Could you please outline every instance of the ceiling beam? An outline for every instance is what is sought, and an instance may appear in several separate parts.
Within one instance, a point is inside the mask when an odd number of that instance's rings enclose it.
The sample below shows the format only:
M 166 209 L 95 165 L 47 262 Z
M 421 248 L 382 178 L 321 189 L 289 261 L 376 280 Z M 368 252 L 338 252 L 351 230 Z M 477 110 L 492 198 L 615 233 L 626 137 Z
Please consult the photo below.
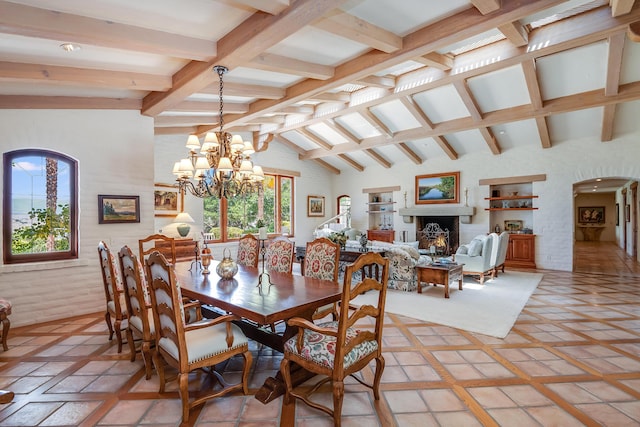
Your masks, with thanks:
M 244 6 L 267 13 L 274 15 L 276 15 L 286 9 L 290 4 L 290 0 L 272 0 L 268 1 L 260 0 L 221 0 L 227 3 L 236 6 Z
M 412 161 L 416 164 L 419 165 L 423 163 L 423 159 L 409 147 L 406 143 L 402 142 L 401 142 L 397 144 L 397 146 L 403 154 L 404 154 Z
M 340 135 L 348 141 L 352 143 L 359 143 L 359 138 L 339 123 L 332 119 L 328 119 L 324 124 Z
M 389 169 L 392 165 L 392 163 L 390 162 L 380 154 L 376 151 L 373 149 L 367 149 L 362 151 L 369 156 L 382 166 L 385 168 Z
M 333 102 L 348 103 L 351 98 L 350 94 L 346 92 L 337 92 L 333 93 L 329 92 L 324 92 L 311 96 L 309 99 L 316 101 L 325 102 Z
M 334 146 L 329 143 L 316 134 L 305 128 L 299 128 L 295 130 L 301 134 L 312 142 L 326 150 L 331 150 Z
M 309 78 L 323 80 L 331 78 L 334 74 L 334 67 L 317 64 L 290 58 L 284 56 L 266 53 L 261 53 L 250 62 L 247 67 L 278 73 L 284 73 Z
M 474 120 L 478 121 L 482 120 L 482 114 L 474 98 L 471 93 L 465 80 L 456 80 L 453 85 L 470 115 Z
M 6 33 L 29 37 L 36 37 L 59 41 L 65 41 L 116 49 L 124 49 L 149 54 L 149 53 L 186 59 L 204 61 L 215 57 L 217 53 L 216 43 L 209 40 L 198 39 L 145 28 L 51 10 L 22 5 L 5 1 L 0 1 L 0 28 Z
M 147 115 L 154 116 L 168 109 L 192 94 L 213 83 L 217 77 L 212 71 L 212 65 L 223 64 L 231 70 L 247 63 L 257 56 L 343 3 L 346 0 L 297 0 L 289 7 L 277 15 L 270 15 L 259 12 L 255 13 L 220 39 L 217 44 L 218 49 L 216 58 L 210 61 L 202 62 L 192 61 L 174 75 L 172 88 L 164 92 L 152 92 L 144 98 L 141 113 Z
M 202 112 L 215 114 L 219 116 L 219 102 L 207 101 L 184 101 L 167 111 L 170 112 L 191 112 L 193 113 Z M 224 102 L 224 109 L 225 113 L 242 113 L 248 111 L 249 105 L 246 103 L 240 103 Z
M 236 82 L 224 80 L 224 95 L 229 96 L 248 97 L 252 97 L 266 99 L 278 99 L 283 98 L 286 94 L 285 89 L 276 87 L 235 83 Z M 200 94 L 219 94 L 219 84 L 217 81 L 216 83 L 208 86 L 197 92 Z
M 421 63 L 427 66 L 433 67 L 440 70 L 447 71 L 451 69 L 453 65 L 454 61 L 450 55 L 437 53 L 438 52 L 431 52 L 424 55 L 414 58 L 413 57 L 413 61 Z
M 359 111 L 360 115 L 383 136 L 388 139 L 392 137 L 392 131 L 374 114 L 368 108 L 364 108 Z
M 154 135 L 185 135 L 194 134 L 197 130 L 196 126 L 187 126 L 183 127 L 154 127 Z
M 520 47 L 528 45 L 528 31 L 525 26 L 518 22 L 512 22 L 502 25 L 498 26 L 498 30 L 512 43 L 516 46 Z
M 393 33 L 347 13 L 340 11 L 334 11 L 329 15 L 314 22 L 312 25 L 320 29 L 381 51 L 389 53 L 402 48 L 402 38 Z
M 530 60 L 522 61 L 521 65 L 525 79 L 526 85 L 531 102 L 534 109 L 538 109 L 542 108 L 543 104 L 538 78 L 536 70 L 536 64 L 535 59 L 528 59 Z
M 616 112 L 616 104 L 611 104 L 603 107 L 603 113 L 601 131 L 601 142 L 607 142 L 613 139 L 615 116 Z
M 87 85 L 93 87 L 99 87 L 116 88 L 141 91 L 164 90 L 171 87 L 171 78 L 166 76 L 108 70 L 101 70 L 38 64 L 6 62 L 0 62 L 0 81 L 7 81 L 40 82 L 45 81 L 60 84 Z
M 488 14 L 500 9 L 500 0 L 471 0 L 471 2 L 478 11 L 484 15 Z
M 337 175 L 340 175 L 341 173 L 340 169 L 339 169 L 335 167 L 323 160 L 319 159 L 313 159 L 313 161 L 322 167 L 333 173 Z
M 635 0 L 610 0 L 611 10 L 612 17 L 617 17 L 629 13 L 633 7 Z
M 357 162 L 352 158 L 346 154 L 340 154 L 337 156 L 355 169 L 360 172 L 364 171 L 364 166 L 363 166 Z
M 285 137 L 281 134 L 278 134 L 274 135 L 274 139 L 275 139 L 286 147 L 292 150 L 300 155 L 306 155 L 307 151 L 287 138 Z
M 623 53 L 625 41 L 625 32 L 620 32 L 612 35 L 608 38 L 607 69 L 605 88 L 605 95 L 610 95 L 617 94 L 620 81 L 620 76 L 622 67 Z
M 542 148 L 551 148 L 552 144 L 547 124 L 547 119 L 543 116 L 535 118 L 536 125 L 541 142 Z
M 366 86 L 378 87 L 380 88 L 387 89 L 395 87 L 395 79 L 390 77 L 382 76 L 375 76 L 371 75 L 373 76 L 369 76 L 359 79 L 354 83 L 359 84 Z
M 90 97 L 45 96 L 0 95 L 0 109 L 102 109 L 125 110 L 139 110 L 142 103 L 140 99 L 114 98 Z
M 492 154 L 496 155 L 501 154 L 501 149 L 495 137 L 490 129 L 486 127 L 479 127 L 478 129 L 489 148 Z

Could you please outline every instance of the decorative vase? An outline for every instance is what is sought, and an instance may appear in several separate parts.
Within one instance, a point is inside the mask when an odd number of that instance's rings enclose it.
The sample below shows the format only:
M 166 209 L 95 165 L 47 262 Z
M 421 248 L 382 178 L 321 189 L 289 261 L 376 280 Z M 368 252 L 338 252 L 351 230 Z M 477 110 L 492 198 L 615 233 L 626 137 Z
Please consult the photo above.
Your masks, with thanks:
M 231 257 L 229 248 L 225 248 L 223 252 L 223 259 L 217 264 L 216 270 L 217 274 L 223 279 L 227 280 L 232 279 L 237 272 L 238 268 L 237 264 Z
M 203 268 L 203 274 L 209 274 L 210 272 L 208 268 L 210 266 L 212 259 L 211 250 L 206 247 L 202 249 L 201 258 L 201 260 Z
M 190 226 L 187 224 L 186 224 L 182 223 L 184 224 L 180 224 L 177 226 L 177 230 L 180 236 L 182 237 L 186 237 L 188 234 L 190 230 Z

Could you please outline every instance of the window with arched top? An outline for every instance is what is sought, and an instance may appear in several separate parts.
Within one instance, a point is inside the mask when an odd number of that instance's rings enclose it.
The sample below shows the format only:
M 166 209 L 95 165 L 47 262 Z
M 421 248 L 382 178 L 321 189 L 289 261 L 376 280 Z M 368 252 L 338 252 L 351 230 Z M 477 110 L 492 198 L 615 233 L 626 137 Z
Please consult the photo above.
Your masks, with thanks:
M 68 156 L 54 151 L 36 149 L 22 149 L 4 153 L 3 158 L 3 260 L 5 264 L 36 262 L 77 258 L 78 251 L 77 234 L 77 161 Z
M 350 215 L 346 214 L 350 212 L 351 203 L 351 199 L 349 195 L 342 195 L 337 197 L 337 214 L 343 216 L 338 217 L 336 221 L 339 223 L 344 223 L 348 227 L 350 227 Z

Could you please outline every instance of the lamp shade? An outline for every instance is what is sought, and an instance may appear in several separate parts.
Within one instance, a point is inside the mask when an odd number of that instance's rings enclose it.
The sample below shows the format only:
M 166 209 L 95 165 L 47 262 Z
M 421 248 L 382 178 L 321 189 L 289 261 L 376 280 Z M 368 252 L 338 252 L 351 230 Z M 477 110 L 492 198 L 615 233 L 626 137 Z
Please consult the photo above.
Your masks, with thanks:
M 185 212 L 181 212 L 175 217 L 174 222 L 179 223 L 195 223 L 195 220 L 191 217 L 189 213 Z
M 186 147 L 193 150 L 196 150 L 200 148 L 200 143 L 197 135 L 188 135 L 188 141 L 187 139 Z

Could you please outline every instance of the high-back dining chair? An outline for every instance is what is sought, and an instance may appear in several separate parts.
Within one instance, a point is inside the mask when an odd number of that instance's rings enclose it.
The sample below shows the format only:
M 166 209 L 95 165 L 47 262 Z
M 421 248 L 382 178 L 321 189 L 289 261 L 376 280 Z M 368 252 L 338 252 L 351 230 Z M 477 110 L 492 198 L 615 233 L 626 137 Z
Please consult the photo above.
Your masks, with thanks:
M 106 299 L 106 309 L 105 318 L 109 331 L 109 339 L 111 341 L 115 332 L 118 348 L 118 353 L 122 353 L 122 331 L 128 327 L 128 318 L 124 293 L 124 287 L 119 266 L 115 257 L 105 242 L 100 241 L 97 246 Z
M 164 361 L 179 372 L 177 377 L 182 405 L 182 422 L 188 422 L 190 409 L 216 397 L 239 390 L 248 393 L 248 377 L 252 359 L 248 346 L 248 340 L 239 327 L 230 322 L 238 316 L 226 315 L 186 325 L 184 319 L 181 292 L 173 267 L 161 253 L 153 252 L 146 261 L 147 277 L 149 282 L 156 330 L 156 349 L 153 355 L 156 368 L 158 372 L 160 383 L 159 392 L 164 393 L 166 381 Z M 241 355 L 244 359 L 243 371 L 240 383 L 230 385 L 224 381 L 222 375 L 215 370 L 215 366 L 237 355 Z M 193 400 L 189 399 L 190 372 L 206 367 L 210 368 L 202 375 L 215 375 L 220 381 L 222 388 L 213 388 L 208 381 L 202 382 L 205 386 Z
M 139 240 L 139 255 L 141 262 L 145 260 L 149 254 L 156 250 L 163 254 L 174 265 L 176 261 L 176 252 L 175 239 L 161 234 L 153 234 Z M 156 241 L 164 242 L 165 244 L 160 247 L 156 246 Z
M 304 263 L 304 275 L 308 277 L 318 278 L 316 279 L 337 281 L 339 272 L 340 245 L 326 238 L 318 238 L 310 242 L 307 242 Z M 335 320 L 337 313 L 337 309 L 336 304 L 329 304 L 317 309 L 313 316 L 314 320 L 321 319 L 331 314 Z
M 259 241 L 254 235 L 250 234 L 244 234 L 239 240 L 237 258 L 237 263 L 245 266 L 257 268 L 258 267 L 259 253 Z
M 389 260 L 376 253 L 371 252 L 362 255 L 353 263 L 347 266 L 340 307 L 352 307 L 348 310 L 340 310 L 338 320 L 315 325 L 314 323 L 302 318 L 294 318 L 287 321 L 288 325 L 298 327 L 298 333 L 284 343 L 284 356 L 280 368 L 286 387 L 283 405 L 295 404 L 295 399 L 300 399 L 308 405 L 332 416 L 336 427 L 341 425 L 342 402 L 344 395 L 344 379 L 350 375 L 361 384 L 372 389 L 375 399 L 380 400 L 379 387 L 385 363 L 382 353 L 382 338 Z M 291 365 L 297 365 L 315 374 L 325 376 L 312 388 L 303 386 L 298 389 L 292 389 Z M 327 381 L 332 382 L 333 400 L 333 409 L 310 398 Z M 375 265 L 381 266 L 382 271 L 381 280 L 367 277 L 356 283 L 352 283 L 353 272 Z M 372 305 L 367 304 L 356 307 L 350 304 L 353 299 L 368 291 L 377 292 L 377 302 Z M 376 360 L 373 383 L 368 383 L 354 374 L 366 367 L 372 360 Z M 361 321 L 366 327 L 356 327 Z M 368 326 L 373 324 L 373 330 Z
M 151 349 L 155 343 L 155 326 L 151 304 L 151 300 L 147 285 L 146 276 L 143 268 L 138 259 L 128 246 L 123 246 L 119 253 L 120 266 L 124 285 L 125 299 L 129 316 L 127 332 L 127 340 L 129 344 L 131 355 L 131 362 L 135 361 L 136 353 L 134 335 L 141 339 L 140 349 L 145 367 L 146 379 L 150 379 L 152 372 L 152 356 Z
M 295 251 L 295 242 L 283 236 L 279 236 L 270 241 L 265 253 L 265 259 L 267 271 L 280 272 L 290 274 L 292 273 L 294 255 Z

